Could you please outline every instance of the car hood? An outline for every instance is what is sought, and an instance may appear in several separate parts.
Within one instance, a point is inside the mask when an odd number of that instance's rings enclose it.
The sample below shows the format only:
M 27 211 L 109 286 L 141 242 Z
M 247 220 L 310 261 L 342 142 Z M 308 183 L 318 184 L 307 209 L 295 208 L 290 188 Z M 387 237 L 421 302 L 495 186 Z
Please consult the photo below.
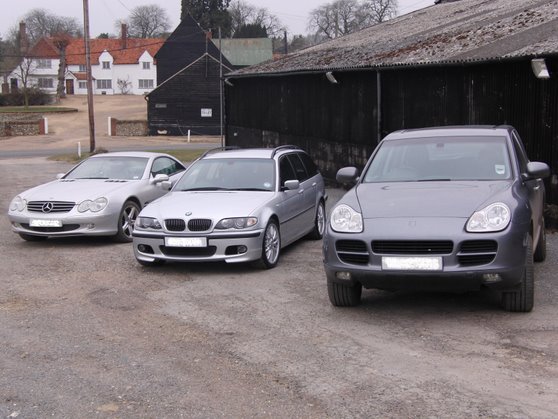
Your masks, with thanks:
M 457 182 L 409 182 L 387 183 L 369 183 L 359 184 L 356 188 L 356 193 L 364 218 L 430 217 L 469 217 L 476 211 L 493 202 L 501 201 L 505 192 L 511 188 L 512 182 L 508 181 L 490 182 Z
M 267 202 L 271 200 L 274 193 L 261 191 L 255 192 L 237 191 L 193 191 L 191 192 L 171 192 L 148 205 L 142 212 L 141 216 L 146 216 L 155 217 L 160 219 L 193 217 L 194 218 L 201 218 L 218 219 L 232 217 L 243 217 L 252 215 Z
M 59 201 L 80 202 L 87 199 L 95 199 L 103 196 L 108 197 L 114 193 L 131 186 L 136 185 L 138 181 L 128 181 L 97 179 L 82 179 L 78 180 L 57 180 L 35 187 L 24 192 L 20 196 L 29 201 L 49 201 L 54 200 Z

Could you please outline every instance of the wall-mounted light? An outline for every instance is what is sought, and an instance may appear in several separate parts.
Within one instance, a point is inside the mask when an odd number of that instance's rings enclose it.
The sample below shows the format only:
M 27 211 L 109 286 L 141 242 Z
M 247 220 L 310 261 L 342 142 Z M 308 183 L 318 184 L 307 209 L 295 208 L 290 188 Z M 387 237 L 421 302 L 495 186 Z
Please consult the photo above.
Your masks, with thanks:
M 325 73 L 326 77 L 330 83 L 334 84 L 338 84 L 338 83 L 337 79 L 336 79 L 331 71 Z
M 541 58 L 536 58 L 538 59 L 532 59 L 531 62 L 532 69 L 535 76 L 540 79 L 546 79 L 550 78 L 550 75 L 548 69 L 546 65 L 545 59 Z
M 227 77 L 224 81 L 226 85 L 227 84 L 229 86 L 233 87 L 234 85 Z

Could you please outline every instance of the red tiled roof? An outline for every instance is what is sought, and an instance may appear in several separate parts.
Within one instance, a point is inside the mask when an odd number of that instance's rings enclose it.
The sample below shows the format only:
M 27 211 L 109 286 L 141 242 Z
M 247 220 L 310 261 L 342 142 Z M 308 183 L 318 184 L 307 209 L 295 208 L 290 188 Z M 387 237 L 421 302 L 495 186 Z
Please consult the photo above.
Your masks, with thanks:
M 135 38 L 128 38 L 126 41 L 126 48 L 122 48 L 122 39 L 91 39 L 90 44 L 91 60 L 92 64 L 98 63 L 99 57 L 105 50 L 111 54 L 114 59 L 114 64 L 137 64 L 142 54 L 146 51 L 153 57 L 165 42 L 163 38 L 149 38 L 145 39 Z M 66 49 L 67 65 L 74 65 L 85 64 L 85 47 L 83 38 L 74 38 L 69 40 L 69 44 Z M 40 58 L 59 58 L 59 53 L 51 38 L 41 38 L 35 45 L 30 52 L 29 56 Z

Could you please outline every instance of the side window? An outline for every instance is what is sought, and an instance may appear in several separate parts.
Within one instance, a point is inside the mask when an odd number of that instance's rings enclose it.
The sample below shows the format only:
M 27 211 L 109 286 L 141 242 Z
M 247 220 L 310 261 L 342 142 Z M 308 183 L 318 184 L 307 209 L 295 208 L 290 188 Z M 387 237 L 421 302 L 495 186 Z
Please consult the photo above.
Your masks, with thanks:
M 301 160 L 298 156 L 297 154 L 288 154 L 287 157 L 291 163 L 295 171 L 296 175 L 296 179 L 297 179 L 301 182 L 302 182 L 306 181 L 309 177 L 309 176 Z
M 305 153 L 298 153 L 304 165 L 309 176 L 309 177 L 313 177 L 319 173 L 319 171 L 316 165 L 309 155 Z
M 185 170 L 184 166 L 174 160 L 170 159 L 166 157 L 160 157 L 155 160 L 153 164 L 151 172 L 153 176 L 160 174 L 165 174 L 169 176 L 173 175 L 181 171 Z
M 512 135 L 514 150 L 517 157 L 519 166 L 521 173 L 525 173 L 527 169 L 527 164 L 529 160 L 528 159 L 525 150 L 521 141 L 517 133 L 513 131 Z
M 286 181 L 291 180 L 296 180 L 297 178 L 293 168 L 286 156 L 285 156 L 280 159 L 279 163 L 280 179 L 280 186 L 282 187 Z

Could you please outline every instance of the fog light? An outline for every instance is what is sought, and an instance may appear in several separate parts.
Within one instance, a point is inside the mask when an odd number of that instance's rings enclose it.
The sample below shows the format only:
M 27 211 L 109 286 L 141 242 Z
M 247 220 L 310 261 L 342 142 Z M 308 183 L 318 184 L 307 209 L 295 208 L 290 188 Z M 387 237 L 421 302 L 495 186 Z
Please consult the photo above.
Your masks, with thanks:
M 501 274 L 494 273 L 491 273 L 487 274 L 483 274 L 483 278 L 484 282 L 488 283 L 492 283 L 501 281 L 502 279 L 503 278 L 499 275 Z
M 247 251 L 247 247 L 243 245 L 239 246 L 238 247 L 238 253 L 241 254 L 246 253 Z
M 88 229 L 93 229 L 95 228 L 95 224 L 91 223 L 89 224 L 87 224 L 86 227 Z
M 336 278 L 342 280 L 350 280 L 351 278 L 351 273 L 349 272 L 336 272 Z

